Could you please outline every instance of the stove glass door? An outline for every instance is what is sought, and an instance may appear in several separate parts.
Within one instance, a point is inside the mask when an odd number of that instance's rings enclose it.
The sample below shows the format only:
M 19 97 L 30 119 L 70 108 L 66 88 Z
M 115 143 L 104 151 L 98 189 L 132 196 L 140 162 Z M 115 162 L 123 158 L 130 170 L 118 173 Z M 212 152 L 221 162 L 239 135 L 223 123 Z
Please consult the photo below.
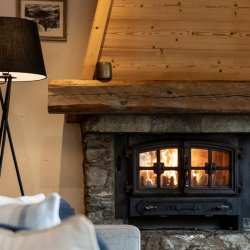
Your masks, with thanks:
M 189 170 L 190 176 L 190 187 L 193 189 L 210 189 L 231 188 L 232 186 L 231 176 L 232 170 L 232 156 L 230 151 L 221 150 L 217 149 L 209 148 L 191 148 L 190 171 Z
M 139 155 L 139 187 L 140 189 L 168 188 L 172 189 L 174 188 L 178 188 L 178 178 L 179 174 L 178 169 L 179 169 L 178 164 L 178 148 L 159 148 L 150 151 L 140 152 Z

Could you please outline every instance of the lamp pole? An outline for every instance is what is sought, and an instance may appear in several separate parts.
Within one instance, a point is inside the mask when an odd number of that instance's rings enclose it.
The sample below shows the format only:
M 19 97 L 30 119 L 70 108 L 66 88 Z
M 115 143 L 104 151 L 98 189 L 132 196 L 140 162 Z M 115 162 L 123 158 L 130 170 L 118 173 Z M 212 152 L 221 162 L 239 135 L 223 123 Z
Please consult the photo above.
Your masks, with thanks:
M 22 196 L 24 196 L 24 191 L 21 178 L 17 161 L 13 143 L 11 134 L 8 121 L 9 110 L 10 98 L 12 79 L 13 78 L 9 73 L 5 74 L 5 72 L 3 78 L 5 79 L 4 83 L 8 82 L 7 83 L 7 86 L 5 96 L 5 101 L 3 98 L 2 91 L 0 87 L 0 99 L 2 110 L 2 116 L 0 130 L 0 175 L 1 175 L 3 159 L 5 147 L 6 137 L 6 132 L 8 137 L 10 145 L 12 155 L 14 163 L 20 191 Z

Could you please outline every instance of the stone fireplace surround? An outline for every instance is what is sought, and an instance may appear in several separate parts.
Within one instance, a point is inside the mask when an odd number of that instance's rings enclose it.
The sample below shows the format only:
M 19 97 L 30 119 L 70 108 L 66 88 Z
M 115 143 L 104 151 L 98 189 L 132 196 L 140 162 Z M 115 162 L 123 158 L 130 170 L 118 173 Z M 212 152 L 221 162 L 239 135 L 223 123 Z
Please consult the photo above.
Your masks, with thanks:
M 246 115 L 183 115 L 163 115 L 159 116 L 149 115 L 145 116 L 127 115 L 97 115 L 86 117 L 82 120 L 81 125 L 83 140 L 85 183 L 85 203 L 87 216 L 96 224 L 112 224 L 123 223 L 123 221 L 115 218 L 115 187 L 114 178 L 115 174 L 114 157 L 114 135 L 117 133 L 250 133 L 250 116 Z M 142 235 L 142 249 L 198 249 L 250 249 L 250 228 L 248 218 L 245 218 L 244 223 L 245 229 L 241 232 L 236 231 L 214 230 L 209 230 L 202 231 L 194 230 L 190 231 L 176 230 L 167 230 L 141 231 Z

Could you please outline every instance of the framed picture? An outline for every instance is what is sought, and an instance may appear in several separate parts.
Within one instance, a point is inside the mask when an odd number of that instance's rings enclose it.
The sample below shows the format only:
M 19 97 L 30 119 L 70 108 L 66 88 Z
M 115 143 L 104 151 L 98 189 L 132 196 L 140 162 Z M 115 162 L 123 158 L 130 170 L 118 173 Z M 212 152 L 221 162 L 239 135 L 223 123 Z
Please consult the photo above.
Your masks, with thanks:
M 58 41 L 56 40 L 66 41 L 66 0 L 17 0 L 17 9 L 19 17 L 35 21 L 37 23 L 40 37 L 41 40 L 52 41 Z

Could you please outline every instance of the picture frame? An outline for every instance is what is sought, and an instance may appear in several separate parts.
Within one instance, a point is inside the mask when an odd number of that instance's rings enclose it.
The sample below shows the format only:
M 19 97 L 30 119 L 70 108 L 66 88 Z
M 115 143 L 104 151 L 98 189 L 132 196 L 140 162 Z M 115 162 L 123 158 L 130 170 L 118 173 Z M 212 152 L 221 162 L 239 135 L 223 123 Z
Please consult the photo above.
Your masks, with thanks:
M 17 0 L 17 16 L 23 18 L 35 21 L 37 23 L 40 39 L 44 41 L 67 41 L 67 34 L 66 15 L 67 11 L 66 0 Z

